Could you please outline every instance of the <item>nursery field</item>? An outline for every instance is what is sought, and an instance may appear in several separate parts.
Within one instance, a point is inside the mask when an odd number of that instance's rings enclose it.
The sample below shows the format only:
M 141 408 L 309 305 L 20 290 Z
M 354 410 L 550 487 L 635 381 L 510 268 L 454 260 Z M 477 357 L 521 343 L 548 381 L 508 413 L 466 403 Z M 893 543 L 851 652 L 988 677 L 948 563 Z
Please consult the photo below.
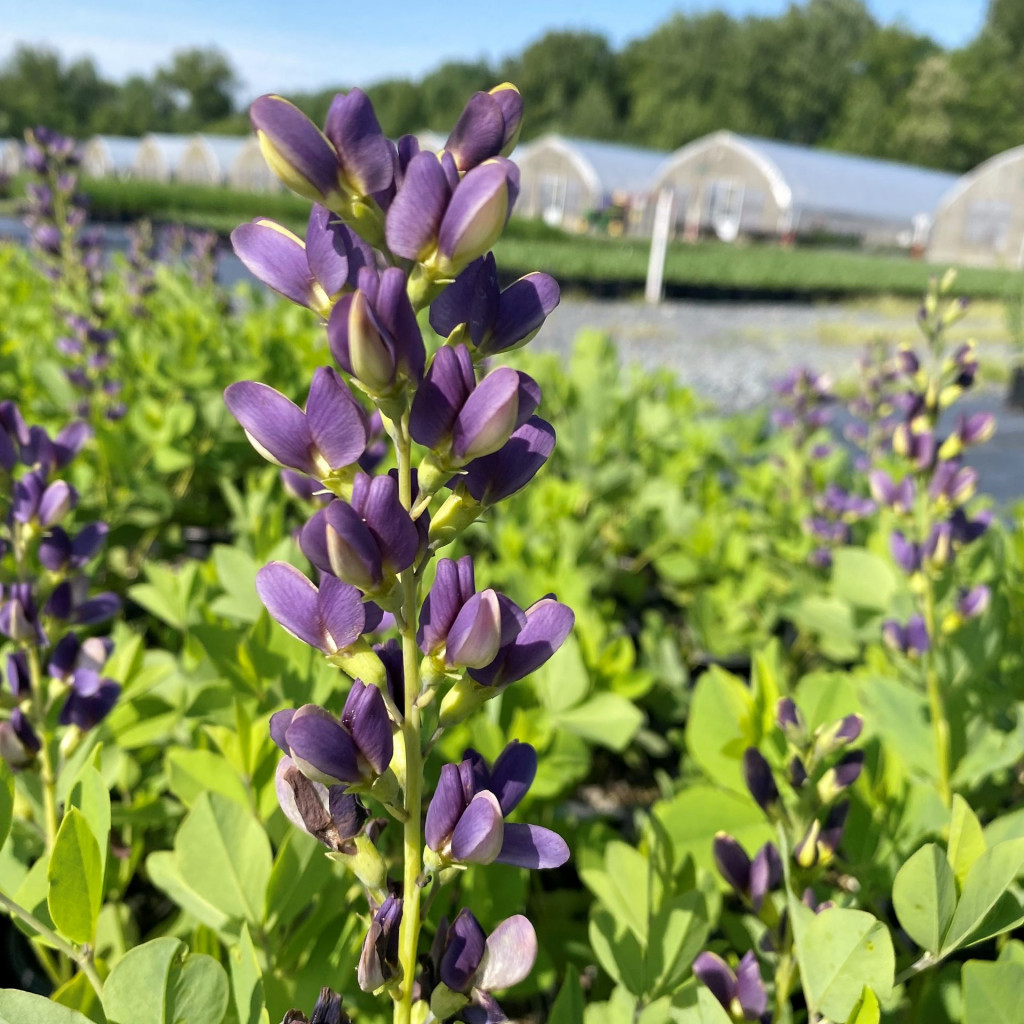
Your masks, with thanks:
M 772 244 L 738 245 L 704 242 L 697 244 L 674 243 L 668 250 L 664 280 L 669 296 L 767 296 L 835 298 L 880 295 L 921 296 L 930 276 L 943 270 L 904 256 L 815 247 L 786 249 Z M 143 217 L 166 223 L 182 223 L 227 234 L 242 220 L 263 216 L 273 218 L 302 235 L 309 206 L 291 193 L 255 194 L 208 186 L 93 178 L 84 184 L 90 194 L 92 215 L 99 221 L 125 221 Z M 568 287 L 583 291 L 624 295 L 643 293 L 650 244 L 643 240 L 574 236 L 538 222 L 513 219 L 495 251 L 509 280 L 540 266 Z M 975 299 L 1019 297 L 1019 275 L 1011 270 L 967 269 L 961 271 L 960 288 Z
M 972 399 L 983 370 L 961 290 L 980 278 L 921 279 L 923 303 L 898 345 L 876 337 L 841 396 L 815 367 L 790 366 L 754 412 L 722 413 L 665 370 L 622 367 L 614 337 L 584 330 L 570 351 L 542 352 L 532 336 L 557 325 L 559 288 L 545 272 L 502 286 L 508 266 L 543 266 L 555 240 L 500 235 L 510 174 L 493 146 L 450 186 L 432 155 L 413 156 L 384 211 L 353 190 L 325 193 L 301 239 L 252 223 L 233 234 L 236 254 L 267 287 L 227 291 L 216 283 L 211 235 L 135 224 L 128 252 L 107 258 L 76 197 L 72 146 L 49 134 L 37 139 L 39 180 L 30 195 L 31 246 L 0 245 L 0 1014 L 2 1024 L 433 1024 L 666 1024 L 989 1024 L 1016 1021 L 1024 975 L 1024 525 L 1020 508 L 982 494 L 972 465 L 1000 424 Z M 255 110 L 286 144 L 305 123 L 285 101 L 266 96 Z M 334 187 L 343 132 L 330 144 L 318 132 L 299 188 L 313 189 L 326 145 Z M 511 130 L 515 99 L 480 93 L 470 109 Z M 354 157 L 368 181 L 394 161 L 371 161 L 375 136 Z

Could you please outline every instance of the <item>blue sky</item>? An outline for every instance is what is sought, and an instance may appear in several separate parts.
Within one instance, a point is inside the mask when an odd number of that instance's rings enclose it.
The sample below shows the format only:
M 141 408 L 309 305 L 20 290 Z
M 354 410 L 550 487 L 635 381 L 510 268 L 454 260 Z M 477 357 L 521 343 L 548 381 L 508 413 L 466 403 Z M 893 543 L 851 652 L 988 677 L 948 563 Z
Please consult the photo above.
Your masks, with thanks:
M 416 77 L 447 59 L 496 59 L 513 54 L 551 28 L 592 28 L 604 32 L 616 47 L 649 32 L 675 12 L 724 8 L 735 14 L 775 15 L 788 7 L 788 0 L 575 0 L 518 0 L 488 3 L 483 0 L 360 0 L 175 0 L 96 0 L 86 3 L 59 0 L 0 0 L 0 60 L 19 42 L 47 44 L 68 56 L 93 55 L 104 74 L 118 80 L 133 72 L 148 73 L 176 49 L 191 45 L 217 45 L 229 54 L 243 81 L 242 100 L 263 92 L 313 89 L 329 85 L 365 85 L 390 76 Z M 867 0 L 872 13 L 882 22 L 900 21 L 948 46 L 958 46 L 972 38 L 982 23 L 988 0 Z

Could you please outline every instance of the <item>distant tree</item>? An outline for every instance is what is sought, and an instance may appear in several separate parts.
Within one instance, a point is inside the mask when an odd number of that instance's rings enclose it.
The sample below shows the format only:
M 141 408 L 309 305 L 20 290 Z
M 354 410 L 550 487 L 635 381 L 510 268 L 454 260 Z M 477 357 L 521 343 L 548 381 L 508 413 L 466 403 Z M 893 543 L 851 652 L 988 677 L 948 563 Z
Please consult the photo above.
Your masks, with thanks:
M 158 69 L 155 78 L 156 86 L 170 89 L 177 106 L 176 126 L 179 131 L 196 130 L 234 113 L 234 92 L 238 85 L 237 76 L 228 58 L 216 48 L 190 48 L 173 53 L 170 67 Z
M 904 115 L 895 128 L 893 135 L 893 149 L 905 161 L 947 169 L 954 159 L 955 107 L 964 100 L 967 89 L 963 80 L 952 67 L 948 54 L 934 54 L 923 61 L 907 94 Z
M 605 35 L 588 31 L 557 31 L 548 33 L 527 47 L 519 57 L 506 62 L 502 69 L 502 77 L 514 82 L 522 94 L 529 115 L 524 125 L 524 139 L 551 131 L 559 131 L 567 134 L 615 137 L 621 134 L 620 117 L 624 102 L 618 62 Z
M 372 101 L 379 120 L 385 133 L 395 137 L 421 130 L 427 123 L 427 116 L 424 107 L 422 90 L 411 81 L 403 79 L 393 79 L 384 81 L 368 87 L 366 91 Z

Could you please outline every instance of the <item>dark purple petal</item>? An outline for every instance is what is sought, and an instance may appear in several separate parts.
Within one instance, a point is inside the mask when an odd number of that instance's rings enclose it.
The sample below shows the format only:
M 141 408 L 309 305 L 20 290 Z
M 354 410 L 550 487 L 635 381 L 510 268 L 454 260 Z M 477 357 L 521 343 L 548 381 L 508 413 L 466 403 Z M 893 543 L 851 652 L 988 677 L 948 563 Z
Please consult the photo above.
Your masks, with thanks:
M 545 869 L 558 867 L 567 862 L 570 854 L 567 844 L 557 833 L 540 826 L 526 824 L 506 823 L 504 827 L 504 836 L 500 851 L 495 859 L 500 863 L 531 869 Z
M 414 398 L 411 409 L 409 427 L 411 436 L 418 442 L 428 448 L 438 448 L 450 437 L 459 414 L 476 385 L 472 359 L 467 348 L 461 345 L 454 347 L 444 346 L 438 350 L 425 377 Z
M 19 651 L 8 655 L 7 660 L 7 681 L 12 694 L 17 701 L 31 696 L 31 678 L 26 651 Z M 59 642 L 52 657 L 56 657 L 61 645 Z M 65 638 L 70 637 L 74 637 L 74 634 L 67 634 Z M 76 654 L 77 652 L 77 638 L 75 638 Z M 73 666 L 73 658 L 70 666 Z M 68 672 L 72 671 L 69 666 Z
M 560 301 L 560 290 L 556 281 L 547 274 L 536 272 L 520 278 L 501 293 L 492 336 L 485 347 L 488 352 L 498 352 L 506 350 L 531 337 L 541 326 Z
M 70 563 L 72 554 L 72 542 L 66 531 L 58 527 L 51 530 L 40 542 L 38 549 L 38 557 L 43 566 L 53 572 L 60 571 Z
M 772 808 L 779 802 L 779 793 L 771 769 L 766 760 L 756 747 L 748 747 L 745 751 L 743 757 L 744 775 L 748 789 L 755 801 L 766 813 L 770 813 Z
M 574 623 L 574 614 L 571 609 L 551 598 L 544 598 L 526 610 L 526 624 L 509 647 L 502 652 L 504 664 L 500 668 L 500 685 L 506 685 L 524 678 L 545 663 L 560 647 L 571 631 Z M 480 670 L 470 670 L 476 679 Z M 479 678 L 486 685 L 496 685 Z
M 523 115 L 523 99 L 517 88 L 513 84 L 506 82 L 490 90 L 490 94 L 494 97 L 502 112 L 504 124 L 504 137 L 501 153 L 506 155 L 512 150 L 518 138 Z
M 783 867 L 780 855 L 774 844 L 767 842 L 760 848 L 751 862 L 749 890 L 752 904 L 755 912 L 759 912 L 766 895 L 780 883 L 783 877 Z
M 470 263 L 430 306 L 430 323 L 435 332 L 446 339 L 462 323 L 468 324 L 470 338 L 474 346 L 480 346 L 492 328 L 499 313 L 499 285 L 496 266 L 493 254 L 489 253 L 483 257 Z
M 285 736 L 288 727 L 291 723 L 295 713 L 294 709 L 284 709 L 273 714 L 269 721 L 269 730 L 271 737 L 275 743 L 286 755 L 289 751 Z
M 767 1010 L 767 992 L 761 977 L 758 963 L 754 951 L 748 951 L 741 960 L 737 968 L 735 993 L 746 1020 L 755 1021 L 760 1020 Z
M 536 415 L 513 433 L 508 443 L 497 452 L 475 460 L 466 467 L 464 477 L 469 493 L 480 503 L 490 505 L 510 496 L 530 482 L 549 457 L 554 448 L 555 433 L 551 425 Z
M 349 699 L 356 694 L 348 721 L 343 720 L 350 732 L 361 755 L 378 775 L 388 768 L 393 755 L 393 739 L 392 726 L 381 691 L 377 687 L 362 684 L 360 680 L 354 680 Z
M 358 768 L 356 745 L 350 736 L 334 718 L 314 705 L 305 705 L 296 712 L 286 730 L 285 737 L 291 755 L 296 764 L 306 777 L 325 785 L 360 782 L 362 778 Z
M 535 748 L 529 744 L 513 740 L 502 752 L 494 763 L 491 771 L 490 788 L 498 799 L 503 815 L 507 815 L 519 805 L 536 776 L 537 768 L 537 756 Z
M 387 189 L 394 177 L 396 158 L 393 145 L 383 134 L 370 100 L 362 90 L 355 88 L 344 94 L 336 95 L 330 106 L 325 124 L 325 134 L 335 147 L 343 174 L 358 194 L 365 196 Z
M 460 861 L 486 864 L 493 862 L 503 848 L 503 817 L 499 803 L 493 793 L 486 791 L 476 793 L 461 817 L 452 834 L 451 848 L 453 857 Z
M 334 369 L 320 366 L 314 373 L 306 408 L 306 420 L 310 437 L 331 470 L 335 470 L 354 464 L 363 453 L 369 434 L 368 417 Z
M 83 625 L 94 625 L 108 620 L 118 613 L 121 607 L 120 597 L 111 592 L 103 592 L 75 606 L 72 619 L 75 623 Z
M 335 296 L 347 286 L 355 287 L 358 271 L 363 267 L 375 266 L 375 259 L 369 246 L 335 215 L 322 206 L 313 205 L 307 227 L 305 256 L 313 276 L 328 296 Z
M 332 653 L 347 648 L 356 642 L 362 633 L 368 629 L 366 609 L 359 591 L 353 586 L 346 584 L 326 573 L 321 577 L 317 604 L 320 620 L 326 635 L 328 652 Z
M 438 852 L 450 838 L 467 806 L 458 768 L 455 764 L 444 764 L 441 769 L 438 784 L 427 810 L 424 829 L 425 840 L 429 848 Z
M 505 141 L 505 123 L 501 106 L 490 93 L 478 92 L 470 98 L 446 142 L 444 148 L 451 153 L 460 172 L 465 172 L 500 153 Z
M 719 831 L 715 836 L 713 842 L 713 856 L 719 872 L 725 881 L 739 894 L 746 895 L 750 889 L 750 881 L 751 861 L 740 843 L 727 833 Z
M 460 1011 L 460 1017 L 464 1024 L 509 1024 L 509 1019 L 495 999 L 488 993 L 478 988 L 474 988 L 471 993 L 471 1002 Z
M 71 543 L 71 554 L 74 564 L 79 567 L 83 565 L 99 551 L 105 542 L 109 529 L 106 523 L 100 522 L 95 522 L 87 525 L 78 532 Z
M 450 199 L 450 188 L 440 161 L 434 153 L 421 152 L 414 156 L 405 171 L 402 184 L 388 210 L 385 225 L 385 234 L 388 247 L 394 254 L 410 259 L 419 259 L 432 247 L 437 238 L 442 220 Z
M 407 277 L 398 267 L 392 267 L 384 270 L 379 279 L 379 287 L 374 303 L 374 309 L 392 342 L 397 366 L 403 372 L 418 382 L 422 380 L 426 361 L 426 351 L 420 328 L 407 291 Z
M 62 725 L 72 724 L 83 730 L 91 729 L 104 719 L 113 707 L 121 691 L 121 687 L 112 680 L 100 677 L 98 673 L 90 669 L 80 668 L 75 671 L 72 680 L 72 688 L 60 713 L 59 720 Z
M 328 505 L 323 517 L 325 528 L 324 536 L 330 572 L 339 578 L 364 590 L 371 590 L 381 583 L 383 576 L 383 565 L 378 543 L 359 512 L 343 501 L 335 500 Z M 311 541 L 312 550 L 317 550 L 316 541 Z
M 307 259 L 307 252 L 301 240 L 285 228 L 270 221 L 261 219 L 236 227 L 231 234 L 231 242 L 236 254 L 246 268 L 261 282 L 291 301 L 309 308 L 317 308 L 321 303 L 315 292 L 315 280 Z
M 439 974 L 442 982 L 453 991 L 464 992 L 470 988 L 471 981 L 484 956 L 486 937 L 484 931 L 469 910 L 463 909 L 459 913 L 449 929 L 444 951 L 439 966 Z
M 312 439 L 305 415 L 295 404 L 272 388 L 259 382 L 245 381 L 232 384 L 225 391 L 225 400 L 231 412 L 242 426 L 254 447 L 265 457 L 278 464 L 317 477 L 319 471 L 312 453 Z
M 438 559 L 434 582 L 423 604 L 419 618 L 420 625 L 417 640 L 423 653 L 433 653 L 445 645 L 449 631 L 463 605 L 473 593 L 474 588 L 472 560 L 470 556 L 465 556 L 457 563 L 449 558 Z
M 259 570 L 256 577 L 256 589 L 262 602 L 272 617 L 290 633 L 300 640 L 318 649 L 326 651 L 326 640 L 318 604 L 318 591 L 314 584 L 300 571 L 287 563 L 276 561 L 270 563 Z
M 53 526 L 63 518 L 77 503 L 77 493 L 64 480 L 57 480 L 47 486 L 40 499 L 38 514 L 40 524 L 45 528 Z
M 728 1011 L 733 998 L 736 992 L 736 976 L 721 957 L 706 950 L 697 956 L 692 966 L 693 973 L 712 993 L 722 1006 Z
M 365 502 L 360 505 L 359 509 L 378 544 L 384 566 L 392 573 L 400 572 L 413 563 L 419 548 L 420 538 L 415 524 L 400 501 L 397 480 L 390 475 L 371 478 Z

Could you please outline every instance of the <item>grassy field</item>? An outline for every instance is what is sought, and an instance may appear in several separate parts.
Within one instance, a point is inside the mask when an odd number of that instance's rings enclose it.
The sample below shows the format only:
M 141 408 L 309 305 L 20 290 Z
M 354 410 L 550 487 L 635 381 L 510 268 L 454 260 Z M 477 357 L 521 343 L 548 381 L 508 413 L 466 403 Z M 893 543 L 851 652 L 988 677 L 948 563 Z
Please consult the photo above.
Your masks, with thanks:
M 945 269 L 904 257 L 811 247 L 784 249 L 774 245 L 727 245 L 715 242 L 693 244 L 675 243 L 669 249 L 665 271 L 667 294 L 733 297 L 778 296 L 837 298 L 881 295 L 920 296 L 930 276 Z M 127 220 L 145 217 L 164 222 L 181 222 L 226 233 L 242 221 L 261 215 L 273 218 L 302 234 L 309 204 L 289 193 L 253 194 L 216 187 L 95 179 L 83 183 L 92 200 L 92 215 L 98 221 Z M 642 291 L 647 269 L 648 246 L 645 241 L 569 235 L 540 223 L 513 219 L 495 252 L 503 271 L 512 275 L 540 268 L 556 276 L 567 288 L 626 295 Z M 976 298 L 1005 298 L 1022 294 L 1021 275 L 1013 270 L 962 269 L 958 288 Z

